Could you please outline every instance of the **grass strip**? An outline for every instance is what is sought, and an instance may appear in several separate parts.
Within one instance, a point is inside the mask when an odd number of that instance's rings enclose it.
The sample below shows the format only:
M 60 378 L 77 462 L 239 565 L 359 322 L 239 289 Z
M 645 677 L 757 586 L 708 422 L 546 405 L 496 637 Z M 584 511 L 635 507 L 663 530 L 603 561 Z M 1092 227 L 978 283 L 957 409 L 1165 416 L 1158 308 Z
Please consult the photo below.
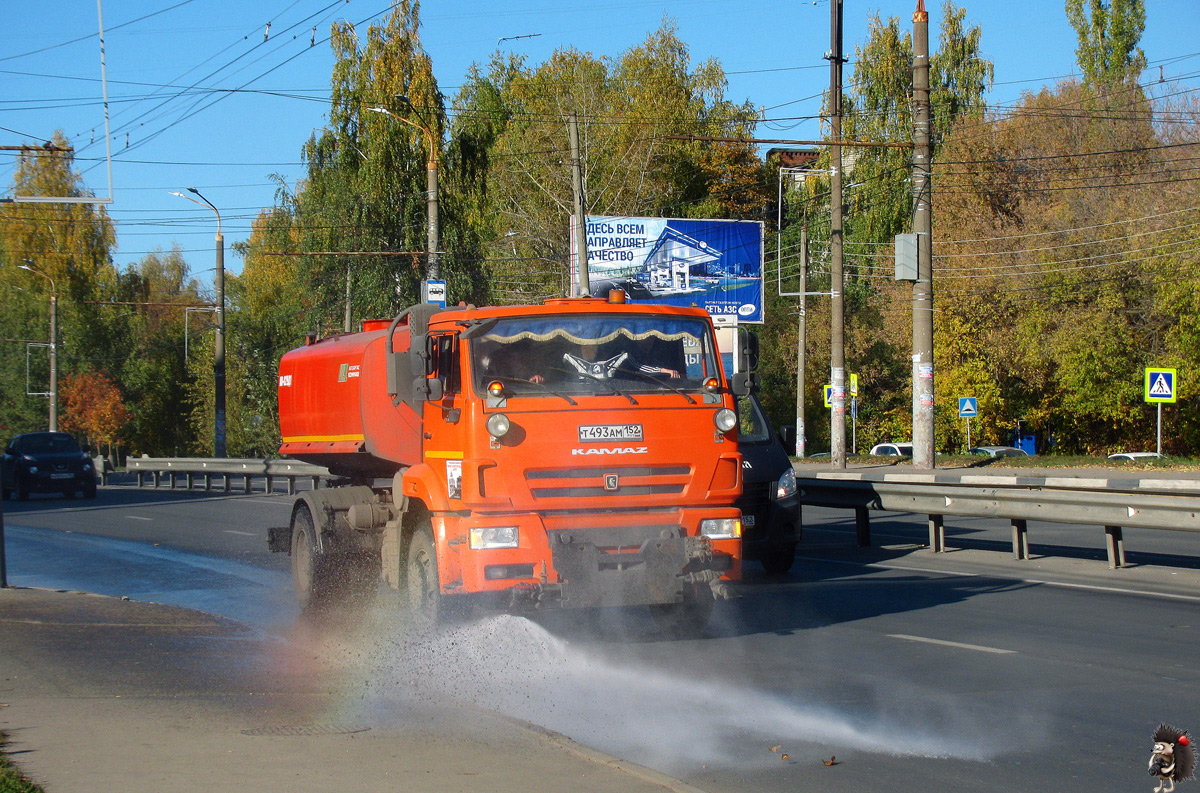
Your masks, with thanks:
M 9 742 L 9 737 L 7 733 L 0 731 L 0 793 L 44 793 L 43 789 L 29 779 L 14 766 L 5 750 Z

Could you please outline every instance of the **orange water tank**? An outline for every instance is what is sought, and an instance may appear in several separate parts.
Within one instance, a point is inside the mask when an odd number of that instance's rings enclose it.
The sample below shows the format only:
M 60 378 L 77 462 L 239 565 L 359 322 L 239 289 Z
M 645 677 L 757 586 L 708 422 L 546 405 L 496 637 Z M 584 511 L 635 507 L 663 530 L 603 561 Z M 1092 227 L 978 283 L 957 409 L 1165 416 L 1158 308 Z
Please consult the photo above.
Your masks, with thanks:
M 401 467 L 421 462 L 421 419 L 407 403 L 394 404 L 388 393 L 385 363 L 388 320 L 366 321 L 362 332 L 321 339 L 286 353 L 280 362 L 278 392 L 280 429 L 284 440 L 279 453 L 327 467 L 336 475 L 359 477 L 390 477 Z M 408 327 L 401 324 L 395 332 L 393 349 L 399 353 L 408 350 Z

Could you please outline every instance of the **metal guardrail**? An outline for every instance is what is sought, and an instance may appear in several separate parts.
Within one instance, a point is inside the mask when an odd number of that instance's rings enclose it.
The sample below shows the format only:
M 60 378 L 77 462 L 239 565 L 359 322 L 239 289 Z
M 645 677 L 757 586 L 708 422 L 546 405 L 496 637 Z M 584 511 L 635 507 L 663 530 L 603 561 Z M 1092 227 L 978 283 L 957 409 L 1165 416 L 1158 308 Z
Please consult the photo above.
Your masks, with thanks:
M 1122 527 L 1200 532 L 1200 480 L 1116 477 L 1050 477 L 969 473 L 796 472 L 802 504 L 854 509 L 856 518 L 856 539 L 860 546 L 870 545 L 869 510 L 922 513 L 928 516 L 929 549 L 937 553 L 945 550 L 944 517 L 949 516 L 990 517 L 1010 520 L 1014 558 L 1029 559 L 1027 522 L 1031 520 L 1099 525 L 1104 527 L 1109 568 L 1115 569 L 1126 565 Z
M 295 495 L 297 478 L 311 478 L 313 489 L 319 488 L 321 479 L 330 477 L 328 468 L 289 459 L 172 458 L 129 457 L 126 462 L 126 470 L 136 473 L 138 486 L 146 486 L 146 477 L 151 477 L 155 488 L 159 487 L 164 476 L 172 490 L 176 487 L 177 477 L 182 477 L 188 490 L 194 489 L 197 479 L 202 479 L 206 492 L 212 489 L 214 477 L 221 477 L 224 492 L 230 492 L 233 478 L 242 477 L 244 493 L 252 493 L 252 482 L 257 479 L 265 479 L 265 492 L 273 492 L 276 479 L 286 479 L 288 495 Z

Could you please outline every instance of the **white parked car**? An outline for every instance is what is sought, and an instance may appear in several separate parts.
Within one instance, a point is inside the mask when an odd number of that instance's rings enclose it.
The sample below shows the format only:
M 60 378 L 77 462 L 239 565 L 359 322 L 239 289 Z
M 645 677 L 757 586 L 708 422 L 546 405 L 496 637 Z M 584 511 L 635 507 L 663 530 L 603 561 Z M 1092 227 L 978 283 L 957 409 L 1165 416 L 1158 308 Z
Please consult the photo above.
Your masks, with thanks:
M 913 444 L 910 442 L 901 442 L 897 443 L 885 443 L 877 444 L 871 448 L 869 454 L 875 456 L 887 456 L 906 457 L 911 458 L 913 455 Z
M 1029 457 L 1028 453 L 1022 449 L 1009 446 L 982 446 L 969 449 L 967 453 L 973 455 L 987 456 L 992 458 L 1011 457 Z
M 1130 461 L 1150 459 L 1158 459 L 1163 456 L 1156 452 L 1127 452 L 1125 453 L 1117 453 L 1109 455 L 1107 459 L 1123 461 Z

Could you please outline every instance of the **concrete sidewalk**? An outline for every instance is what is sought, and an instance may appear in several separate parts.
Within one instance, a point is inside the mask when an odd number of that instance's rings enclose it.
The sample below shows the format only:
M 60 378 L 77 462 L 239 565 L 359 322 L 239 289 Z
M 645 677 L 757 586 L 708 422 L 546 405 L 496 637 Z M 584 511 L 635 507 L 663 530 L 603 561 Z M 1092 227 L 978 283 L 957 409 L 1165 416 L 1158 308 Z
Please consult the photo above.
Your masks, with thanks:
M 50 793 L 152 793 L 242 790 L 258 793 L 412 791 L 514 793 L 544 788 L 631 793 L 695 790 L 690 786 L 651 770 L 616 760 L 530 725 L 462 705 L 391 692 L 382 696 L 331 648 L 338 639 L 300 633 L 286 640 L 258 633 L 238 623 L 195 611 L 73 592 L 10 588 L 0 590 L 0 727 L 11 736 L 6 749 L 16 764 Z

